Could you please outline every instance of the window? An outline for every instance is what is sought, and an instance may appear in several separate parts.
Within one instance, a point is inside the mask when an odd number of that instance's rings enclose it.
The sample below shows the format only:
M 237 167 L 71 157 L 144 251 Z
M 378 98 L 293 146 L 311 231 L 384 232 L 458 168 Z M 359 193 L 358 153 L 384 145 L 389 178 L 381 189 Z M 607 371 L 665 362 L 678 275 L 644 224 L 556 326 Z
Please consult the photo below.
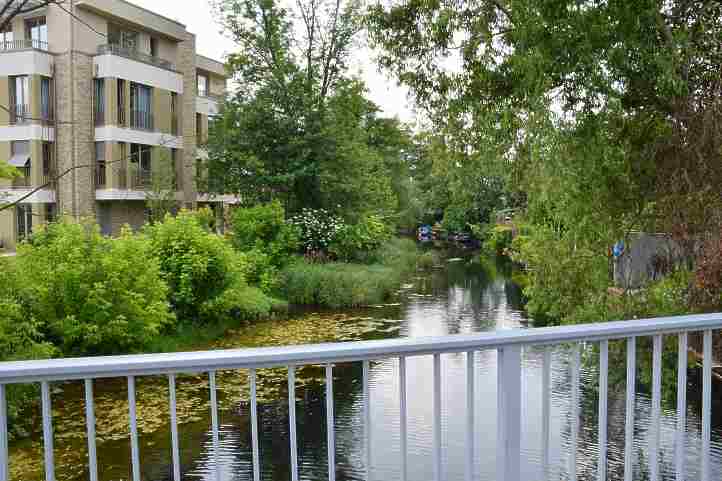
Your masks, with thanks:
M 147 130 L 153 130 L 152 90 L 151 87 L 141 84 L 131 83 L 130 90 L 131 122 L 131 127 Z
M 152 147 L 140 144 L 131 144 L 131 162 L 139 165 L 139 169 L 142 171 L 151 171 L 151 159 Z
M 52 149 L 53 145 L 49 142 L 44 142 L 42 145 L 42 153 L 43 159 L 42 158 L 43 177 L 49 177 L 53 174 Z
M 30 84 L 28 76 L 17 76 L 9 78 L 10 92 L 11 108 L 12 112 L 11 117 L 11 123 L 21 123 L 30 118 Z
M 118 122 L 120 126 L 126 126 L 126 82 L 122 79 L 117 79 L 117 100 Z
M 174 135 L 178 135 L 179 130 L 178 111 L 178 96 L 176 92 L 171 92 L 171 133 Z
M 30 141 L 11 141 L 11 158 L 9 164 L 19 169 L 23 177 L 29 178 L 31 174 L 31 164 Z
M 49 121 L 53 119 L 53 109 L 52 88 L 51 79 L 47 77 L 41 77 L 41 116 L 42 120 Z
M 28 204 L 19 204 L 16 206 L 17 228 L 17 234 L 18 240 L 26 240 L 32 232 L 33 225 L 32 224 L 32 206 Z
M 25 21 L 26 40 L 32 41 L 32 46 L 33 48 L 46 50 L 48 41 L 48 31 L 45 17 L 36 17 Z
M 138 40 L 139 36 L 138 32 L 125 29 L 116 25 L 110 25 L 108 35 L 109 44 L 124 50 L 135 51 L 138 49 L 139 42 Z
M 207 74 L 201 73 L 197 73 L 197 95 L 205 98 L 208 94 L 209 84 L 209 79 Z
M 106 186 L 106 146 L 105 142 L 95 142 L 95 151 L 96 167 L 95 171 L 96 175 L 96 186 Z
M 105 123 L 104 113 L 105 107 L 105 84 L 104 79 L 94 79 L 94 109 L 95 125 L 104 125 Z
M 198 113 L 196 115 L 196 131 L 197 143 L 201 144 L 204 142 L 203 135 L 203 115 Z
M 178 191 L 182 190 L 181 180 L 182 178 L 182 172 L 179 171 L 178 155 L 178 150 L 171 147 L 171 163 L 173 175 L 174 183 L 174 188 Z
M 151 36 L 150 41 L 150 55 L 153 57 L 158 57 L 158 39 Z
M 56 204 L 45 204 L 45 218 L 47 223 L 52 223 L 56 221 L 57 217 Z
M 0 49 L 7 50 L 15 49 L 14 44 L 14 35 L 12 29 L 12 24 L 7 24 L 4 31 L 0 32 Z

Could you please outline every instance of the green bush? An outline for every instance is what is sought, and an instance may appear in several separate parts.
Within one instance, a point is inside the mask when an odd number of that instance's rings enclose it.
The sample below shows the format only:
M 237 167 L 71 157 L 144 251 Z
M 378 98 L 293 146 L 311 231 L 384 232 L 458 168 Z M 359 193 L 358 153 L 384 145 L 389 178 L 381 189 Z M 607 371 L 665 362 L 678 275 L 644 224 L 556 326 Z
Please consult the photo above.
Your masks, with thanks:
M 202 321 L 200 314 L 203 303 L 212 301 L 242 278 L 242 263 L 229 244 L 222 238 L 205 230 L 195 213 L 182 210 L 177 217 L 167 216 L 162 223 L 146 226 L 144 232 L 150 242 L 151 256 L 158 260 L 162 277 L 168 285 L 170 304 L 181 322 L 195 322 Z
M 287 264 L 291 256 L 299 249 L 299 232 L 295 226 L 286 222 L 284 209 L 278 200 L 267 204 L 262 204 L 249 208 L 240 208 L 233 211 L 231 218 L 232 231 L 231 238 L 234 247 L 241 252 L 255 250 L 268 256 L 271 264 L 277 267 L 281 267 Z
M 345 224 L 340 227 L 337 232 L 329 247 L 329 251 L 335 258 L 344 262 L 358 261 L 365 262 L 370 254 L 391 238 L 391 231 L 379 216 L 373 215 L 361 218 L 359 222 L 355 224 Z
M 149 243 L 126 232 L 118 240 L 109 240 L 100 235 L 97 225 L 89 223 L 71 223 L 59 222 L 34 235 L 32 243 L 21 245 L 18 250 L 17 262 L 17 299 L 24 308 L 26 317 L 36 319 L 46 338 L 66 354 L 107 354 L 132 351 L 140 347 L 174 321 L 167 302 L 167 287 L 161 278 L 159 266 L 152 256 Z
M 511 226 L 507 225 L 496 225 L 486 231 L 486 239 L 483 245 L 486 251 L 500 255 L 505 253 L 508 249 L 512 247 L 513 237 L 513 231 Z

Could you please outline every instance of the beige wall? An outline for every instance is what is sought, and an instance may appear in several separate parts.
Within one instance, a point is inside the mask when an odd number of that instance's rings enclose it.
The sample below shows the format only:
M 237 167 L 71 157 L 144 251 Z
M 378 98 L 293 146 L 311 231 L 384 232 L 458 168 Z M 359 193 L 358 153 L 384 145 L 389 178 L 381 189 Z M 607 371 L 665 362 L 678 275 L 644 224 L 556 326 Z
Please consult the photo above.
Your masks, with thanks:
M 83 9 L 75 8 L 75 15 L 85 23 L 78 21 L 74 22 L 74 42 L 76 50 L 87 53 L 96 53 L 99 46 L 107 43 L 108 23 L 107 19 L 101 16 Z M 102 36 L 88 28 L 84 23 L 90 25 L 104 36 Z M 67 29 L 65 35 L 68 36 Z
M 163 89 L 153 88 L 153 98 L 154 127 L 156 131 L 168 134 L 171 134 L 171 92 Z

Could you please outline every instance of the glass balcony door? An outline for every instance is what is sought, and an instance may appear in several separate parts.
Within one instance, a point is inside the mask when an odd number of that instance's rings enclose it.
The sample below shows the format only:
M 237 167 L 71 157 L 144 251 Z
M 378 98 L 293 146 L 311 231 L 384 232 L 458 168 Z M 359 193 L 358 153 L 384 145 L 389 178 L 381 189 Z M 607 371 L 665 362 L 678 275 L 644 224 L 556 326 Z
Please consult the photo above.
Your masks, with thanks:
M 48 29 L 45 17 L 36 17 L 25 21 L 26 40 L 30 41 L 32 45 L 32 48 L 47 50 L 48 40 Z

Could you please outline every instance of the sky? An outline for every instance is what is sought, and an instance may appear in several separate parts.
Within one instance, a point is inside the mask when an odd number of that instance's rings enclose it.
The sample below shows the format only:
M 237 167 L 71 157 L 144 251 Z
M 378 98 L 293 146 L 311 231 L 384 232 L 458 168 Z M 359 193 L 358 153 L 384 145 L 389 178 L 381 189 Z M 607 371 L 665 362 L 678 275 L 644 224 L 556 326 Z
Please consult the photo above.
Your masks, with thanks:
M 185 24 L 188 30 L 196 35 L 196 50 L 202 55 L 219 60 L 223 60 L 225 54 L 234 51 L 237 47 L 232 40 L 220 32 L 220 27 L 214 20 L 209 4 L 206 0 L 129 0 L 130 2 Z M 369 90 L 369 98 L 382 108 L 384 115 L 390 117 L 397 116 L 400 120 L 413 123 L 416 117 L 405 88 L 398 86 L 396 81 L 379 72 L 373 60 L 372 52 L 367 48 L 359 48 L 355 54 L 353 74 L 359 73 L 366 83 Z

